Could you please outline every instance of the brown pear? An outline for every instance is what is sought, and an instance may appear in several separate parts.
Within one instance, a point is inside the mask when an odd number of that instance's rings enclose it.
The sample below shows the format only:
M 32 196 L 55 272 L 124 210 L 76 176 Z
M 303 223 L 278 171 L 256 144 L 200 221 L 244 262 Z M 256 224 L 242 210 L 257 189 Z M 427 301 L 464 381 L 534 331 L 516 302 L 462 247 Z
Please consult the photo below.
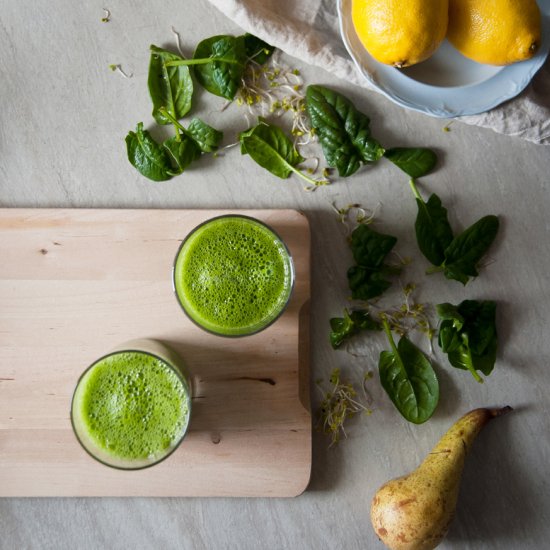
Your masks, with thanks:
M 458 420 L 444 435 L 417 469 L 407 475 L 392 480 L 384 484 L 374 496 L 371 507 L 371 520 L 374 530 L 385 545 L 393 550 L 431 550 L 439 544 L 446 534 L 454 515 L 465 458 L 473 442 L 480 431 L 489 420 L 509 412 L 512 408 L 508 406 L 497 409 L 480 408 L 471 411 Z

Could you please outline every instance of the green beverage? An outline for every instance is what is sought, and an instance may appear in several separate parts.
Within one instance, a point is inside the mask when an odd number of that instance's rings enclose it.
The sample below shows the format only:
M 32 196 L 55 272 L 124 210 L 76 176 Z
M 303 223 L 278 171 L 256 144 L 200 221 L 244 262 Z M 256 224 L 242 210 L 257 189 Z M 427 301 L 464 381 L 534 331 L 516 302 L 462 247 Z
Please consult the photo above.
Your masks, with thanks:
M 73 397 L 71 416 L 75 432 L 79 441 L 92 456 L 107 465 L 125 469 L 139 469 L 155 464 L 173 452 L 185 435 L 190 418 L 190 386 L 187 378 L 177 365 L 182 363 L 172 352 L 159 343 L 151 340 L 133 341 L 138 344 L 104 356 L 87 369 L 80 379 Z
M 222 336 L 242 336 L 255 333 L 265 328 L 277 319 L 289 302 L 294 280 L 294 272 L 292 260 L 284 243 L 269 227 L 255 219 L 238 215 L 229 215 L 211 219 L 195 228 L 183 242 L 176 258 L 173 275 L 175 292 L 181 305 L 191 320 L 206 330 Z

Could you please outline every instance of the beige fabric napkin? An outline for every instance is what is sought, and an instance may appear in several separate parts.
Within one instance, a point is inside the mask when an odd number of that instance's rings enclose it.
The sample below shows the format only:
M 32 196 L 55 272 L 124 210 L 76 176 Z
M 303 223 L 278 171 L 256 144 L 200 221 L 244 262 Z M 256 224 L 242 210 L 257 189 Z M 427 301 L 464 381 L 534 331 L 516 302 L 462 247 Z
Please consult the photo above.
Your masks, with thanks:
M 335 0 L 208 0 L 218 9 L 242 28 L 287 53 L 312 65 L 320 67 L 343 79 L 373 90 L 355 67 L 341 40 Z M 517 97 L 488 112 L 477 115 L 458 117 L 465 123 L 486 127 L 503 134 L 520 137 L 538 144 L 550 145 L 550 60 L 545 64 L 525 90 Z

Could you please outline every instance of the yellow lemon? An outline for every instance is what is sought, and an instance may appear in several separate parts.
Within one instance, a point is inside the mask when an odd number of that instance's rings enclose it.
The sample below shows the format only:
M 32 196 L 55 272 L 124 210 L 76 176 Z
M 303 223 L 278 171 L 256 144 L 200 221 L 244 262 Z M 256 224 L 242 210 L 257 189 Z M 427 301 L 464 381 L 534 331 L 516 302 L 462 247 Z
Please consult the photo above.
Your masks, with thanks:
M 401 68 L 421 62 L 433 54 L 444 38 L 447 30 L 448 16 L 448 0 L 352 0 L 352 19 L 357 35 L 370 55 L 379 62 Z
M 539 48 L 541 41 L 541 18 L 540 11 L 535 0 L 449 0 L 449 16 L 448 39 L 464 56 L 481 63 L 496 65 L 506 65 L 532 57 Z

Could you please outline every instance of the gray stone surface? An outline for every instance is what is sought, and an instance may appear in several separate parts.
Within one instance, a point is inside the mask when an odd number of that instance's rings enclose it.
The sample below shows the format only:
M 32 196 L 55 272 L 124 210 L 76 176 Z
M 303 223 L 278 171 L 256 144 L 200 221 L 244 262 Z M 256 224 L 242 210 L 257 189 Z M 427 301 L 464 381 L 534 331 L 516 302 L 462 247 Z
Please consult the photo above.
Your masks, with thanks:
M 146 85 L 149 44 L 172 45 L 171 25 L 180 31 L 187 54 L 205 36 L 239 30 L 205 2 L 191 0 L 139 3 L 122 0 L 104 5 L 113 12 L 110 23 L 102 23 L 102 2 L 1 2 L 0 19 L 0 207 L 296 208 L 305 212 L 311 222 L 313 239 L 312 379 L 327 378 L 333 367 L 341 367 L 344 375 L 358 383 L 366 369 L 374 371 L 383 340 L 377 337 L 357 342 L 352 350 L 361 357 L 331 350 L 327 340 L 328 320 L 347 304 L 346 268 L 351 262 L 344 231 L 330 206 L 357 202 L 377 210 L 376 227 L 399 237 L 398 253 L 416 258 L 400 282 L 417 281 L 417 300 L 432 303 L 487 297 L 498 301 L 499 356 L 495 371 L 481 386 L 466 373 L 448 368 L 445 358 L 435 351 L 441 383 L 441 403 L 433 418 L 421 427 L 409 424 L 399 417 L 375 378 L 369 382 L 373 413 L 350 422 L 347 440 L 328 450 L 328 439 L 315 433 L 312 481 L 308 491 L 294 499 L 0 499 L 0 549 L 128 548 L 245 549 L 270 548 L 346 549 L 381 548 L 368 519 L 370 500 L 380 483 L 413 469 L 457 416 L 476 406 L 511 404 L 517 411 L 489 426 L 476 443 L 466 467 L 457 516 L 442 548 L 513 550 L 544 548 L 550 535 L 550 489 L 547 475 L 550 453 L 548 341 L 550 293 L 546 287 L 550 262 L 547 245 L 550 160 L 549 150 L 456 122 L 444 133 L 445 122 L 402 110 L 375 93 L 368 93 L 284 56 L 283 63 L 299 67 L 307 83 L 326 83 L 344 92 L 372 118 L 373 131 L 384 145 L 417 145 L 435 147 L 443 160 L 436 172 L 422 180 L 422 190 L 438 192 L 451 212 L 452 225 L 462 228 L 488 212 L 501 215 L 502 228 L 481 276 L 465 287 L 437 276 L 424 277 L 425 262 L 416 249 L 413 232 L 415 206 L 404 175 L 386 161 L 310 194 L 295 177 L 283 182 L 263 170 L 233 147 L 217 159 L 203 159 L 188 173 L 167 183 L 153 183 L 143 178 L 127 163 L 123 137 L 139 121 L 152 122 Z M 247 125 L 243 110 L 234 105 L 222 112 L 223 101 L 198 90 L 194 113 L 226 131 L 226 145 Z M 385 304 L 397 304 L 401 298 L 398 283 L 385 297 Z M 127 80 L 107 67 L 116 62 L 134 76 Z M 318 390 L 312 385 L 313 402 L 318 403 Z

